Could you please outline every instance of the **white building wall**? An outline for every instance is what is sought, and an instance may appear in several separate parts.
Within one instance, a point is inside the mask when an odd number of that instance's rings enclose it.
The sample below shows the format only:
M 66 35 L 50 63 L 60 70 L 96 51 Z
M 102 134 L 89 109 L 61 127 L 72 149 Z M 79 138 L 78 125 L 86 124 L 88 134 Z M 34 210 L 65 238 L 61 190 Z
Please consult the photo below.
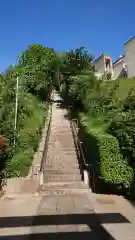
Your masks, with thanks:
M 128 42 L 124 45 L 125 51 L 125 61 L 127 65 L 127 71 L 128 77 L 132 77 L 135 76 L 135 36 L 133 39 Z
M 113 76 L 115 79 L 119 77 L 123 74 L 124 66 L 124 65 L 123 61 L 121 61 L 113 65 Z
M 99 72 L 97 73 L 99 74 L 103 74 L 105 70 L 104 56 L 102 56 L 94 63 L 95 69 L 95 71 Z

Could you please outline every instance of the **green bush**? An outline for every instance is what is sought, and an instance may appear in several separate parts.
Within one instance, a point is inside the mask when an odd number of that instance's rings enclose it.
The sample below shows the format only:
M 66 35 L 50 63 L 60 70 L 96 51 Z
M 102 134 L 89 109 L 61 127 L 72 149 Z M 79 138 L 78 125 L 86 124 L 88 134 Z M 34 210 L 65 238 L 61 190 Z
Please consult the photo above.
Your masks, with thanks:
M 28 100 L 34 103 L 30 105 L 33 106 L 36 108 L 35 109 L 30 115 L 24 115 L 24 119 L 21 123 L 21 127 L 19 127 L 18 134 L 18 140 L 16 148 L 16 151 L 13 156 L 8 163 L 6 169 L 7 177 L 13 177 L 24 176 L 28 174 L 28 172 L 30 165 L 31 165 L 34 153 L 37 149 L 39 142 L 41 134 L 41 131 L 44 125 L 46 114 L 47 116 L 47 104 L 45 108 L 44 105 L 38 102 L 35 97 L 31 96 L 31 100 L 30 99 Z
M 112 136 L 107 134 L 102 134 L 104 135 L 95 135 L 95 136 L 97 139 L 100 155 L 100 164 L 99 162 L 100 170 L 100 177 L 104 177 L 103 178 L 105 182 L 110 184 L 119 185 L 123 187 L 130 187 L 130 185 L 133 179 L 133 172 L 132 168 L 128 165 L 128 161 L 125 159 L 123 157 L 120 152 L 119 144 L 117 139 L 116 138 Z
M 86 142 L 86 146 L 88 153 L 88 157 L 87 162 L 92 164 L 94 168 L 96 175 L 100 179 L 105 183 L 109 184 L 116 187 L 129 188 L 132 182 L 133 178 L 133 170 L 128 164 L 127 158 L 123 158 L 122 154 L 121 154 L 119 145 L 118 141 L 115 137 L 108 134 L 102 131 L 102 129 L 95 128 L 91 129 L 87 118 L 85 121 L 83 119 L 81 122 L 82 125 L 85 126 L 85 137 L 84 141 Z
M 46 103 L 50 94 L 53 84 L 56 79 L 55 73 L 57 68 L 57 57 L 55 51 L 51 49 L 37 44 L 29 46 L 27 50 L 20 55 L 18 65 L 9 67 L 8 70 L 1 74 L 0 75 L 0 134 L 4 136 L 6 140 L 6 145 L 4 150 L 0 152 L 0 184 L 3 177 L 4 176 L 8 177 L 23 176 L 27 174 L 32 161 L 33 155 L 37 148 L 40 138 L 41 131 L 43 127 L 47 113 L 47 108 L 48 104 Z M 17 118 L 16 132 L 15 133 L 15 115 L 16 93 L 16 89 L 17 77 L 19 77 L 18 105 Z
M 134 150 L 135 142 L 135 99 L 135 95 L 131 94 L 129 94 L 128 97 L 123 100 L 123 102 L 121 112 L 117 113 L 112 119 L 111 123 L 109 125 L 108 129 L 108 133 L 110 133 L 118 139 L 121 151 L 121 153 L 125 156 L 123 157 L 127 157 L 129 162 L 134 169 L 135 165 L 135 148 Z
M 123 111 L 125 111 L 134 110 L 135 108 L 135 97 L 134 93 L 131 92 L 131 95 L 129 92 L 129 96 L 128 94 L 127 99 L 126 97 L 123 101 Z
M 20 151 L 15 154 L 12 158 L 10 162 L 8 164 L 5 170 L 6 170 L 6 177 L 9 178 L 15 177 L 26 176 L 28 173 L 28 171 L 31 165 L 33 158 L 34 152 L 33 148 L 28 148 L 26 149 L 22 152 L 21 148 Z
M 135 147 L 134 149 L 135 143 L 135 111 L 131 111 L 127 112 L 124 112 L 115 116 L 109 126 L 108 131 L 108 132 L 114 136 L 118 139 L 121 152 L 124 156 L 128 158 L 129 163 L 133 166 L 135 166 Z

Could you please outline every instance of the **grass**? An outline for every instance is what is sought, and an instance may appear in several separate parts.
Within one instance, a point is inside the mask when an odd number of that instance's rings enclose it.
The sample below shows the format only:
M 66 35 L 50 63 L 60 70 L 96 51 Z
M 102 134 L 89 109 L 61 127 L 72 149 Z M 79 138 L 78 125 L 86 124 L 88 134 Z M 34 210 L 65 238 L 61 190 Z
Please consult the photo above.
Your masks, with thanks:
M 23 119 L 20 124 L 18 134 L 20 139 L 18 144 L 17 149 L 14 155 L 10 161 L 8 165 L 8 170 L 10 178 L 11 177 L 26 176 L 32 163 L 33 157 L 34 154 L 37 149 L 40 139 L 42 129 L 44 125 L 47 114 L 48 104 L 46 103 L 43 104 L 39 102 L 38 101 L 34 96 L 28 96 L 30 97 L 28 101 L 27 102 L 27 106 L 29 110 L 30 114 L 30 115 L 25 114 Z
M 100 115 L 97 117 L 91 116 L 93 115 L 85 114 L 81 113 L 80 116 L 80 118 L 83 124 L 84 125 L 88 126 L 88 128 L 97 132 L 102 133 L 100 132 L 105 132 L 108 125 L 108 124 L 104 122 L 105 118 L 105 116 L 104 115 Z
M 128 93 L 132 90 L 134 90 L 135 93 L 135 78 L 130 79 L 126 78 L 128 79 L 123 78 L 125 79 L 120 78 L 122 79 L 107 81 L 103 83 L 108 89 L 111 88 L 117 83 L 119 84 L 119 87 L 116 92 L 116 97 L 119 99 L 123 99 L 128 96 Z
M 105 89 L 105 93 L 106 93 L 106 89 L 112 89 L 117 83 L 119 84 L 119 88 L 117 88 L 116 93 L 116 98 L 117 98 L 121 100 L 127 97 L 129 92 L 132 91 L 134 91 L 135 93 L 135 78 L 129 79 L 127 79 L 123 78 L 125 79 L 120 79 L 108 81 L 103 82 L 102 88 L 103 87 Z M 97 117 L 91 116 L 93 115 L 85 114 L 81 113 L 80 115 L 80 119 L 86 124 L 87 122 L 87 127 L 88 125 L 89 129 L 92 129 L 97 132 L 105 132 L 108 125 L 109 124 L 105 122 L 105 117 L 102 113 L 102 116 L 101 114 Z

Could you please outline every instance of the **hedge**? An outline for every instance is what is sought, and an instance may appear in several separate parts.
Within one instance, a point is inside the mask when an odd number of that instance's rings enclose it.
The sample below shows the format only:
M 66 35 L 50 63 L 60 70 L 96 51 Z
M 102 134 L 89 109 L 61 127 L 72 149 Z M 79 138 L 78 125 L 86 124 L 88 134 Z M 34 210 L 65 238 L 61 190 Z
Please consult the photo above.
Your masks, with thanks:
M 84 140 L 86 144 L 86 148 L 88 152 L 88 157 L 87 161 L 93 165 L 96 173 L 96 174 L 100 180 L 101 178 L 105 183 L 113 185 L 121 186 L 125 188 L 129 188 L 131 184 L 133 179 L 133 170 L 128 164 L 128 162 L 126 158 L 124 159 L 120 152 L 120 149 L 118 141 L 115 137 L 104 132 L 94 129 L 90 129 L 90 127 L 87 123 L 82 121 L 83 128 L 85 125 L 85 138 Z
M 132 168 L 128 165 L 128 161 L 125 159 L 123 157 L 120 152 L 119 144 L 117 139 L 114 137 L 108 134 L 102 134 L 104 135 L 99 135 L 95 136 L 97 139 L 99 149 L 100 153 L 100 164 L 99 162 L 100 168 L 100 176 L 108 183 L 117 185 L 121 185 L 125 187 L 129 187 L 133 179 L 133 172 Z

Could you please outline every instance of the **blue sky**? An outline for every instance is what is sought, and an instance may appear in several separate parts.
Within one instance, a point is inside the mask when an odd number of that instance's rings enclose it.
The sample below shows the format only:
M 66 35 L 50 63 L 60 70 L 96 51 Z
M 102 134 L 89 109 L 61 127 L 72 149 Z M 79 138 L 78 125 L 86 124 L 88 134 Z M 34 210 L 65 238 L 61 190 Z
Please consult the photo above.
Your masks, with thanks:
M 123 54 L 123 44 L 135 34 L 135 16 L 134 12 L 135 8 L 135 0 L 115 0 L 111 1 L 105 0 L 30 0 L 0 0 L 0 71 L 4 71 L 10 64 L 14 64 L 17 58 L 17 55 L 29 45 L 35 43 L 39 43 L 53 48 L 60 51 L 67 50 L 81 46 L 85 46 L 88 51 L 96 56 L 103 52 L 107 55 L 112 55 L 113 59 L 115 59 L 121 54 Z

